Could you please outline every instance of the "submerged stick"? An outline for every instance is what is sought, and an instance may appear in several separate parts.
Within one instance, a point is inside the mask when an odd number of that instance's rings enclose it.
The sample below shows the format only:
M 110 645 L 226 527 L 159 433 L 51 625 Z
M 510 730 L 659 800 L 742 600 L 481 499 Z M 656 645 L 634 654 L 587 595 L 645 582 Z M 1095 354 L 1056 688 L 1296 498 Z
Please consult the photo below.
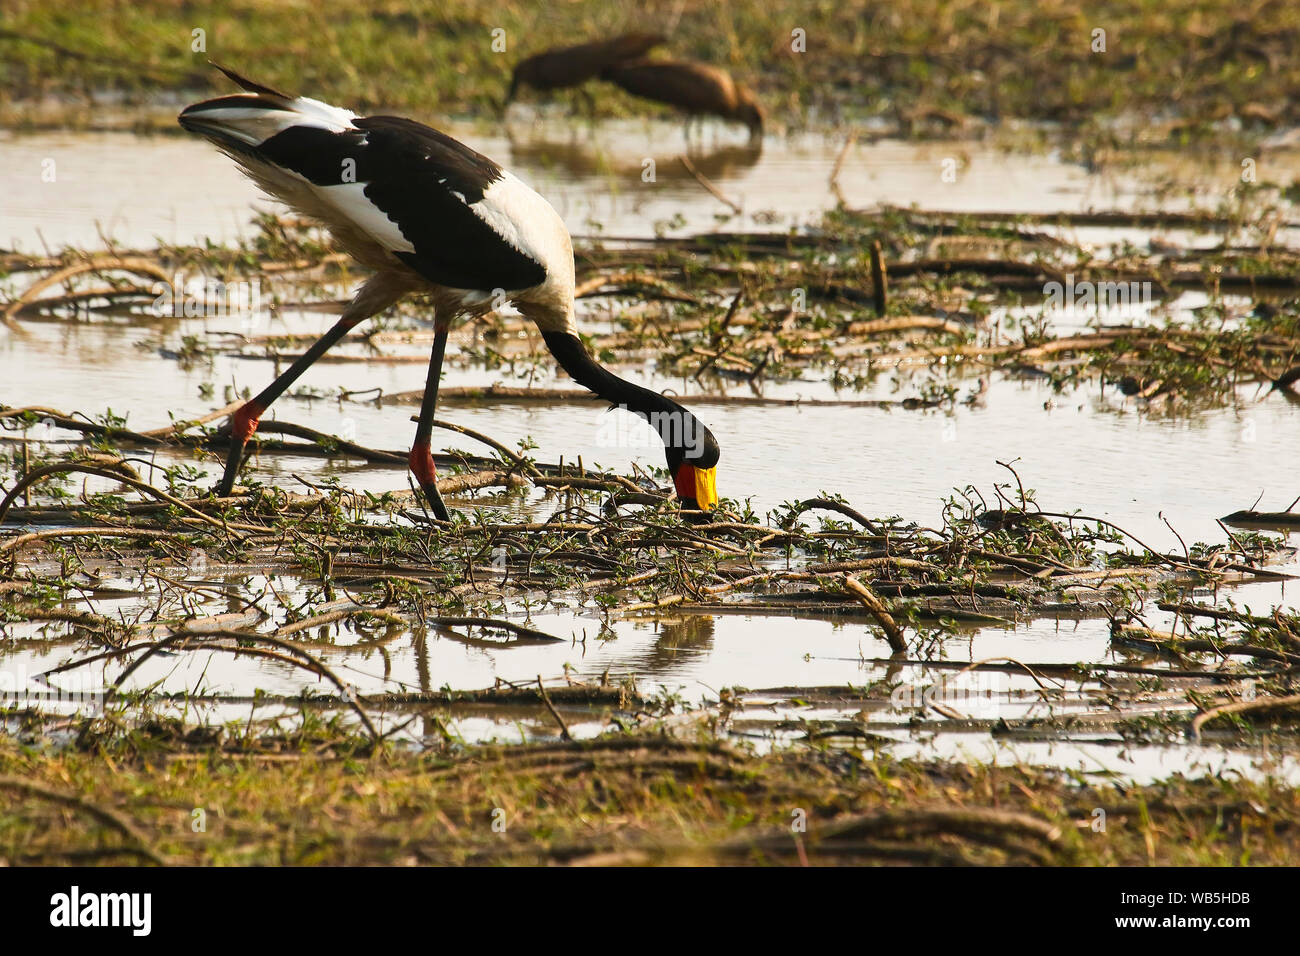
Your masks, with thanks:
M 41 292 L 68 279 L 87 273 L 107 271 L 129 272 L 148 276 L 166 283 L 172 282 L 172 277 L 156 262 L 147 259 L 135 257 L 125 258 L 113 255 L 104 255 L 60 269 L 36 281 L 6 306 L 0 319 L 8 325 L 25 308 L 36 303 Z
M 886 272 L 880 240 L 873 240 L 870 255 L 872 272 L 873 294 L 873 302 L 876 313 L 881 317 L 885 316 L 887 307 Z
M 1277 698 L 1264 698 L 1224 705 L 1199 714 L 1192 722 L 1187 735 L 1199 742 L 1201 737 L 1201 728 L 1207 723 L 1224 716 L 1251 712 L 1300 707 L 1300 694 Z
M 1300 513 L 1292 512 L 1260 512 L 1249 510 L 1239 510 L 1221 518 L 1223 522 L 1239 527 L 1251 528 L 1257 526 L 1300 528 Z
M 727 197 L 710 181 L 699 171 L 687 156 L 683 154 L 678 157 L 682 165 L 689 174 L 693 176 L 703 188 L 720 201 L 731 208 L 735 214 L 741 214 L 743 208 Z
M 876 594 L 853 575 L 846 575 L 844 581 L 847 588 L 857 595 L 862 604 L 872 613 L 884 631 L 891 650 L 899 654 L 905 653 L 907 649 L 905 637 L 886 607 Z
M 844 163 L 856 141 L 857 135 L 857 130 L 850 130 L 835 160 L 829 179 L 829 186 L 837 201 L 838 207 L 846 207 L 847 204 L 840 189 L 839 179 Z
M 884 532 L 873 522 L 860 512 L 847 505 L 840 502 L 824 498 L 813 498 L 802 501 L 795 506 L 794 514 L 799 514 L 809 510 L 827 510 L 836 512 L 848 517 L 861 525 L 873 534 L 880 535 Z
M 73 463 L 46 466 L 26 474 L 0 503 L 0 525 L 4 519 L 13 503 L 22 491 L 41 480 L 56 474 L 83 473 L 116 481 L 158 498 L 184 511 L 190 515 L 230 535 L 230 529 L 226 524 L 199 511 L 177 498 L 147 483 L 133 479 L 118 471 L 107 468 L 94 467 Z
M 382 738 L 351 687 L 344 682 L 316 656 L 289 641 L 281 640 L 271 635 L 258 632 L 231 630 L 207 631 L 190 631 L 176 633 L 145 646 L 136 645 L 126 650 L 144 650 L 143 654 L 124 669 L 108 689 L 105 699 L 111 699 L 117 692 L 123 681 L 153 656 L 171 646 L 192 639 L 222 637 L 242 641 L 264 642 L 301 659 L 298 665 L 328 679 L 335 685 L 357 714 L 373 741 L 378 745 Z M 236 647 L 228 649 L 234 653 L 239 653 L 247 648 Z
M 572 741 L 572 737 L 566 724 L 561 716 L 556 709 L 551 700 L 544 685 L 541 675 L 539 674 L 537 678 L 537 683 L 540 695 L 543 702 L 559 726 L 560 730 L 561 738 L 566 741 Z

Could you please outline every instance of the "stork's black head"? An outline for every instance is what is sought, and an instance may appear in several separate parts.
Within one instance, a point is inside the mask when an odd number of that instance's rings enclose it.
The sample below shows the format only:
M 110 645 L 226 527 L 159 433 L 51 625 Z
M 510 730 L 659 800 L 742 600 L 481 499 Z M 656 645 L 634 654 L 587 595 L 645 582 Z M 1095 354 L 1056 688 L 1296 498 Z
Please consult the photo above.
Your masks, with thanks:
M 720 450 L 716 439 L 706 426 L 687 409 L 666 396 L 619 378 L 597 363 L 590 355 L 577 335 L 568 332 L 546 331 L 543 336 L 548 348 L 574 380 L 614 406 L 624 408 L 644 418 L 664 442 L 667 465 L 684 508 L 710 510 L 718 503 L 715 479 Z
M 682 428 L 678 434 L 666 434 L 661 424 L 659 431 L 665 442 L 667 465 L 683 508 L 698 510 L 712 510 L 719 502 L 716 486 L 716 469 L 720 456 L 720 448 L 712 433 L 691 413 L 680 406 Z

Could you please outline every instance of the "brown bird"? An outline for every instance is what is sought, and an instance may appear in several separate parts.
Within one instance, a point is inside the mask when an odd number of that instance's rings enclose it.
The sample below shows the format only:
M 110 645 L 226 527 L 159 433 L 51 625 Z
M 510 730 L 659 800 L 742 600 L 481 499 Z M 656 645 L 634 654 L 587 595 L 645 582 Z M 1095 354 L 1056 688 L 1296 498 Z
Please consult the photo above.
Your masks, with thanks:
M 721 69 L 697 62 L 642 59 L 610 66 L 600 75 L 631 94 L 679 108 L 692 116 L 714 115 L 747 124 L 752 139 L 760 138 L 763 129 L 764 113 L 753 92 Z
M 601 75 L 604 70 L 627 61 L 636 60 L 652 49 L 665 43 L 667 37 L 650 33 L 629 33 L 606 40 L 595 41 L 573 46 L 548 50 L 525 59 L 516 65 L 505 101 L 507 105 L 514 100 L 520 86 L 527 86 L 542 91 L 578 86 Z

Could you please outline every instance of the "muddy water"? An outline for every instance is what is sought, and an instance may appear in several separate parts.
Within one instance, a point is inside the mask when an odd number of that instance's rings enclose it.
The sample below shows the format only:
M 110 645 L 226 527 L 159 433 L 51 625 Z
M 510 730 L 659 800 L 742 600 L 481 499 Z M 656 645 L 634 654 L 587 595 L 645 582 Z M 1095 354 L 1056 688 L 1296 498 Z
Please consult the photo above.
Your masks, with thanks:
M 979 400 L 947 410 L 700 405 L 724 448 L 719 491 L 764 509 L 825 490 L 839 493 L 864 512 L 933 524 L 953 487 L 973 484 L 985 493 L 1012 476 L 996 462 L 1012 462 L 1045 509 L 1106 517 L 1158 548 L 1180 547 L 1166 520 L 1189 542 L 1224 540 L 1215 518 L 1241 508 L 1281 510 L 1299 493 L 1295 472 L 1296 407 L 1243 390 L 1233 408 L 1173 416 L 1148 413 L 1128 399 L 1090 389 L 1056 394 L 1041 383 L 992 376 Z M 696 703 L 736 685 L 754 692 L 736 731 L 764 742 L 789 737 L 791 720 L 846 718 L 856 708 L 790 704 L 791 694 L 768 689 L 926 679 L 915 668 L 897 676 L 872 660 L 885 652 L 858 623 L 703 615 L 619 622 L 608 632 L 588 609 L 534 616 L 532 623 L 574 644 L 484 650 L 443 635 L 399 635 L 383 650 L 355 647 L 345 631 L 326 659 L 360 690 L 466 688 L 545 677 L 627 675 Z M 744 211 L 738 215 L 703 191 L 675 159 L 685 148 L 679 127 L 630 123 L 574 131 L 534 124 L 516 115 L 504 131 L 452 130 L 481 150 L 505 162 L 552 200 L 576 234 L 642 236 L 707 229 L 782 229 L 808 221 L 836 201 L 828 180 L 841 146 L 821 139 L 770 139 L 759 152 L 717 128 L 691 148 L 695 166 Z M 0 242 L 30 251 L 76 244 L 229 241 L 248 232 L 249 208 L 263 203 L 227 160 L 202 143 L 179 138 L 45 134 L 0 138 Z M 139 429 L 166 423 L 165 410 L 192 417 L 222 403 L 226 387 L 257 389 L 273 375 L 272 363 L 223 353 L 186 369 L 172 355 L 186 335 L 221 343 L 220 333 L 250 331 L 238 317 L 142 321 L 30 321 L 0 335 L 0 402 L 99 413 L 109 407 Z M 1118 172 L 1094 172 L 1047 154 L 1006 152 L 976 143 L 859 143 L 845 160 L 838 187 L 851 206 L 888 203 L 944 209 L 1045 211 L 1168 206 L 1222 194 L 1237 175 L 1233 161 L 1151 156 Z M 998 740 L 985 732 L 909 731 L 898 712 L 871 718 L 896 752 L 1039 762 L 1148 779 L 1198 766 L 1299 774 L 1293 756 L 1207 746 L 1127 746 L 1106 732 L 1089 741 Z M 576 459 L 622 469 L 636 461 L 658 465 L 661 454 L 633 420 L 613 431 L 598 407 L 448 406 L 442 415 L 511 444 L 530 435 L 543 460 Z M 1104 621 L 1044 621 L 980 629 L 947 641 L 947 660 L 1117 661 Z M 139 686 L 159 680 L 167 690 L 203 687 L 236 695 L 300 690 L 303 676 L 279 667 L 198 655 L 154 660 L 137 674 Z M 377 447 L 403 449 L 411 436 L 410 405 L 286 397 L 277 415 Z M 417 347 L 411 361 L 320 364 L 301 383 L 323 391 L 380 387 L 388 394 L 418 389 L 425 378 Z M 406 486 L 401 472 L 351 462 L 267 457 L 257 467 L 276 481 L 336 475 L 348 486 L 382 490 Z M 1061 699 L 1043 702 L 1025 676 L 1010 675 L 993 689 L 1000 712 L 1012 717 L 1085 708 L 1092 688 L 1076 685 Z M 468 738 L 552 733 L 547 717 L 529 713 L 505 725 L 486 716 L 460 720 L 457 730 Z M 0 666 L 32 674 L 65 659 L 70 647 L 28 648 L 0 653 Z M 251 331 L 267 334 L 318 330 L 328 319 L 287 310 Z M 1252 584 L 1236 596 L 1259 611 L 1281 602 L 1296 607 L 1295 589 Z M 453 358 L 446 385 L 521 381 Z M 786 397 L 834 397 L 826 382 L 803 380 L 765 385 L 764 394 Z M 1075 236 L 1094 245 L 1151 239 L 1138 231 L 1090 229 Z M 872 394 L 906 398 L 925 380 L 884 377 Z M 634 366 L 626 374 L 685 393 L 698 387 Z M 1268 174 L 1281 182 L 1300 169 L 1294 155 L 1277 154 Z M 942 182 L 942 161 L 959 158 L 957 182 Z M 976 391 L 975 371 L 956 376 L 963 393 Z M 213 712 L 219 720 L 248 710 L 231 703 Z M 55 181 L 42 181 L 45 160 L 54 160 Z M 599 732 L 575 715 L 576 732 Z

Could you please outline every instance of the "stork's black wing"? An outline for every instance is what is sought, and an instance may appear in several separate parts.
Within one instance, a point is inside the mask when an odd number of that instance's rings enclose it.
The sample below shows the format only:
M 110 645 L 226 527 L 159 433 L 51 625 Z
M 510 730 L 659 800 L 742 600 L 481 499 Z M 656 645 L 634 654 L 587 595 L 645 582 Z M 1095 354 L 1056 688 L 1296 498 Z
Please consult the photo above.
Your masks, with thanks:
M 269 91 L 218 98 L 189 107 L 180 116 L 181 125 L 214 139 L 237 158 L 245 157 L 303 177 L 322 190 L 334 209 L 355 223 L 430 282 L 454 288 L 480 290 L 529 288 L 545 281 L 545 265 L 512 240 L 509 198 L 518 181 L 507 182 L 500 166 L 446 134 L 409 119 L 387 116 L 359 117 L 314 101 Z

